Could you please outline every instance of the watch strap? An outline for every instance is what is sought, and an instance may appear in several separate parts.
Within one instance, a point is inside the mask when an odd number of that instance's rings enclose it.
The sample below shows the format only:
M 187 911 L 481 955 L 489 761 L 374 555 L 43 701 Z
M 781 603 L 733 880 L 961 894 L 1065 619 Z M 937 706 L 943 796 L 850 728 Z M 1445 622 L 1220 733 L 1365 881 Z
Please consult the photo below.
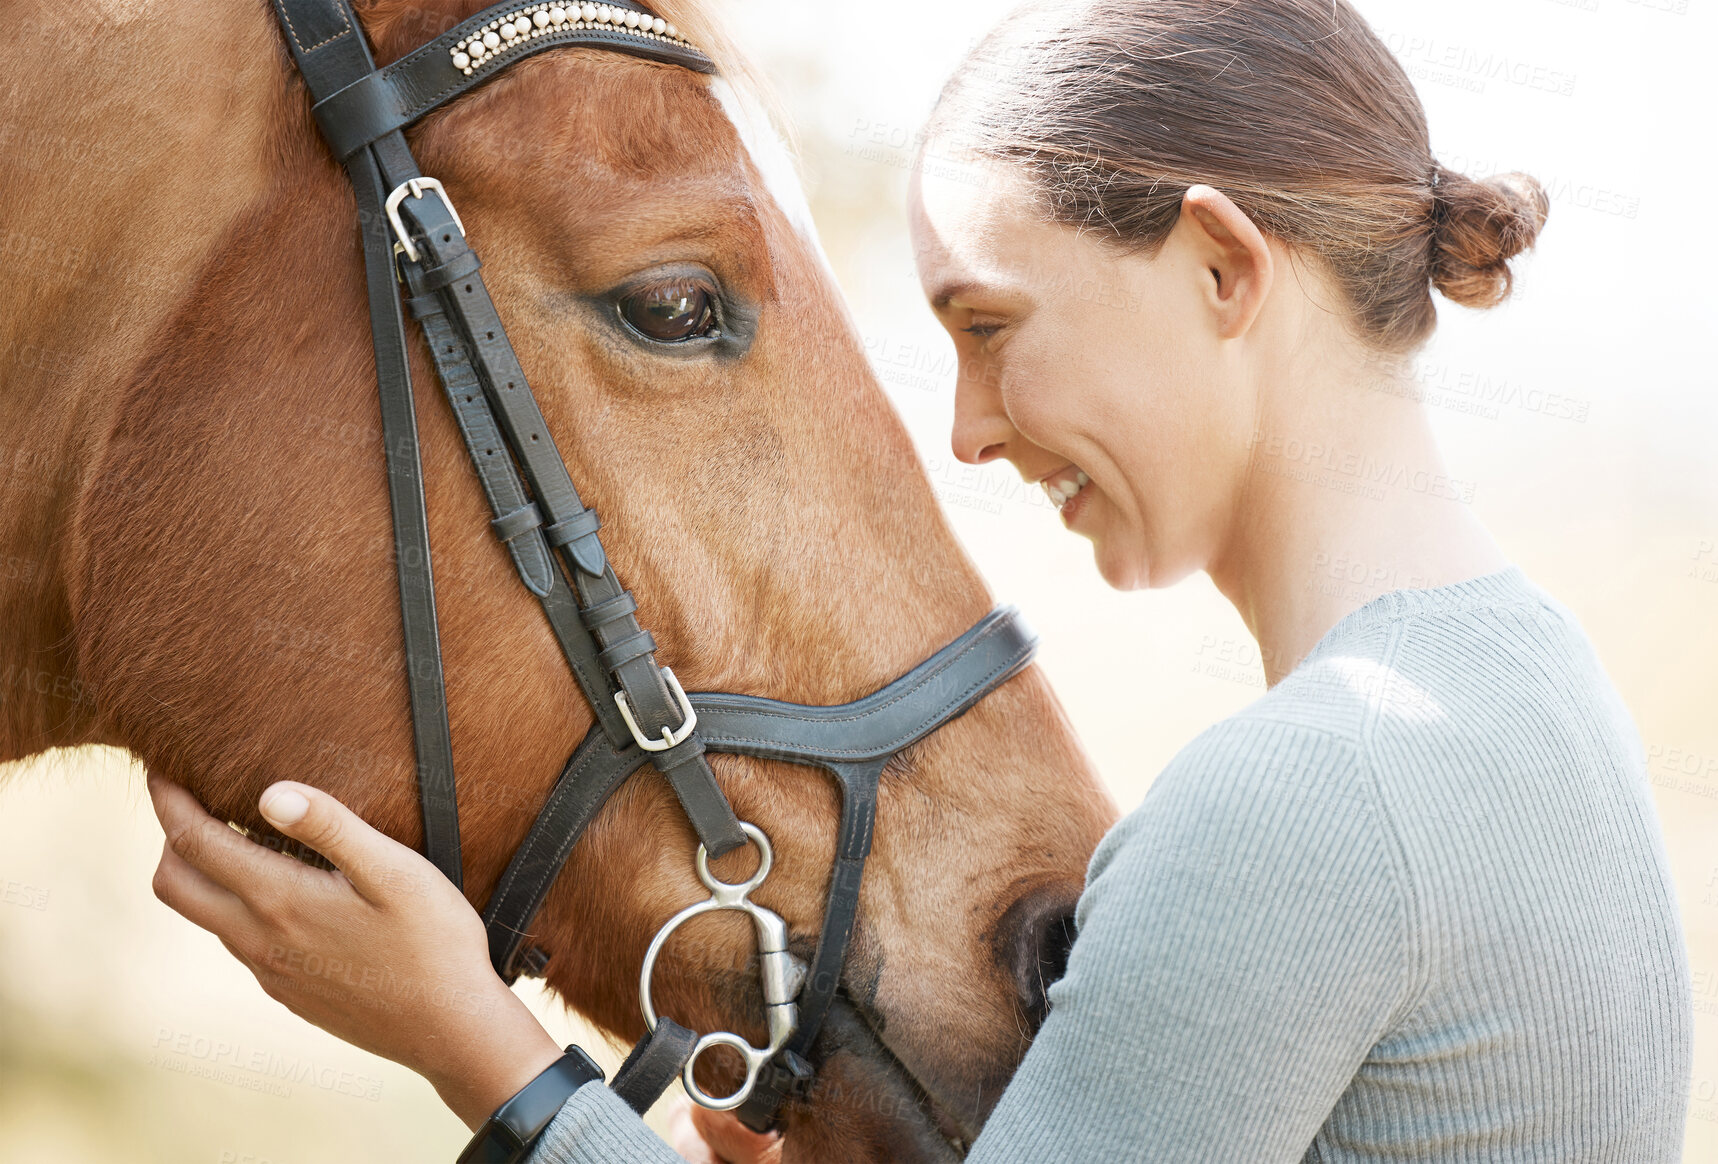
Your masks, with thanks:
M 569 1045 L 564 1055 L 498 1108 L 477 1132 L 458 1158 L 458 1164 L 514 1164 L 523 1159 L 569 1098 L 586 1083 L 603 1081 L 604 1073 L 578 1045 Z

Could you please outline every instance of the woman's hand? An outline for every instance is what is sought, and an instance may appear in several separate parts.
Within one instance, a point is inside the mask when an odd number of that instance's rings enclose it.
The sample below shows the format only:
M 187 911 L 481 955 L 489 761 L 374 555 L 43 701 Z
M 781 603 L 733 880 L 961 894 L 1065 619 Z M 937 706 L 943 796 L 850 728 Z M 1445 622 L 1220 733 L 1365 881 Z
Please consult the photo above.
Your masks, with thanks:
M 167 838 L 153 886 L 161 901 L 216 936 L 255 974 L 266 993 L 323 1030 L 425 1075 L 453 1111 L 473 1129 L 562 1053 L 525 1006 L 491 970 L 482 921 L 464 898 L 423 856 L 378 832 L 327 794 L 294 782 L 277 782 L 262 793 L 260 811 L 277 830 L 328 858 L 340 871 L 322 870 L 262 847 L 206 813 L 189 791 L 151 775 L 148 788 Z
M 692 1164 L 779 1164 L 782 1154 L 780 1138 L 774 1133 L 761 1134 L 750 1131 L 732 1113 L 710 1111 L 695 1105 L 688 1097 L 680 1096 L 673 1102 L 668 1118 L 670 1143 L 681 1156 Z

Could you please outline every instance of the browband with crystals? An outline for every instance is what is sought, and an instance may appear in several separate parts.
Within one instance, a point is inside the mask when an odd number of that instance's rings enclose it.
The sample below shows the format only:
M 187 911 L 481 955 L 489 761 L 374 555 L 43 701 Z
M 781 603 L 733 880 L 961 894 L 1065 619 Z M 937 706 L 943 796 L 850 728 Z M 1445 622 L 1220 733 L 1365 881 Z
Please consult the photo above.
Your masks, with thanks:
M 715 72 L 714 62 L 681 36 L 675 26 L 632 3 L 557 3 L 495 5 L 381 69 L 370 72 L 317 102 L 312 111 L 334 154 L 343 160 L 499 74 L 503 67 L 550 48 L 585 46 L 609 49 L 707 74 Z
M 673 24 L 647 13 L 604 3 L 537 3 L 508 12 L 475 32 L 469 41 L 457 42 L 450 49 L 452 64 L 467 76 L 505 57 L 531 39 L 570 29 L 606 29 L 686 45 Z

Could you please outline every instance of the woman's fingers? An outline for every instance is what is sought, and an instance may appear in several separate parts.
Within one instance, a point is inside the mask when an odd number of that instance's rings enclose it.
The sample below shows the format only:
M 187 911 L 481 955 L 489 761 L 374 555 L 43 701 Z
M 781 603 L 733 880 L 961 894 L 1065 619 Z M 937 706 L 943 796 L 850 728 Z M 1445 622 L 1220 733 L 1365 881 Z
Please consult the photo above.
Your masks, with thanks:
M 691 1112 L 694 1106 L 688 1098 L 681 1096 L 675 1099 L 667 1113 L 667 1130 L 669 1143 L 676 1153 L 689 1164 L 720 1164 L 712 1148 L 703 1138 L 692 1121 Z
M 260 808 L 265 819 L 286 836 L 302 842 L 331 861 L 363 898 L 375 905 L 404 889 L 421 895 L 430 878 L 415 868 L 414 862 L 435 873 L 420 856 L 370 827 L 331 796 L 295 782 L 277 782 L 262 793 Z M 148 787 L 172 851 L 216 884 L 233 892 L 254 909 L 264 908 L 287 887 L 295 894 L 333 889 L 340 879 L 254 842 L 209 815 L 189 791 L 152 774 Z
M 780 1137 L 775 1133 L 756 1133 L 745 1127 L 733 1113 L 712 1111 L 690 1104 L 690 1122 L 718 1160 L 735 1164 L 779 1164 L 782 1153 Z
M 168 849 L 210 881 L 231 892 L 254 908 L 260 892 L 286 881 L 312 886 L 323 874 L 291 858 L 259 846 L 209 814 L 188 790 L 152 774 L 148 779 L 149 792 L 166 836 Z
M 158 899 L 200 927 L 223 937 L 241 940 L 253 930 L 250 910 L 235 893 L 217 883 L 178 854 L 169 842 L 164 844 L 160 861 L 153 880 L 153 889 Z
M 304 843 L 333 863 L 367 900 L 379 905 L 401 895 L 420 896 L 428 890 L 427 882 L 443 880 L 421 855 L 383 834 L 328 794 L 295 781 L 280 781 L 266 788 L 258 802 L 262 814 L 280 833 Z
M 293 781 L 271 785 L 260 801 L 261 812 L 274 828 L 331 859 L 345 875 L 311 867 L 254 843 L 210 816 L 186 790 L 153 778 L 149 789 L 170 841 L 157 874 L 157 889 L 166 903 L 216 935 L 254 972 L 265 991 L 295 1013 L 350 1042 L 410 1066 L 432 1080 L 452 1108 L 473 1127 L 560 1051 L 524 1005 L 496 975 L 490 964 L 483 923 L 462 894 L 425 859 L 374 830 L 328 795 Z

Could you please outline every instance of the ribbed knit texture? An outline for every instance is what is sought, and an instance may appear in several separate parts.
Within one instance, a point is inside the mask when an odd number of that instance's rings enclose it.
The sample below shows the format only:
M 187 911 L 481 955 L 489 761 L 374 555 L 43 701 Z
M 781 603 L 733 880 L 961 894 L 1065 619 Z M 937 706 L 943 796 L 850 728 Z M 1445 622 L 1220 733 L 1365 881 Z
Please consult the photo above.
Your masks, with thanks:
M 1205 732 L 1180 753 L 1092 857 L 1067 976 L 1051 988 L 1051 1015 L 968 1158 L 973 1164 L 1144 1161 L 1195 1164 L 1406 1161 L 1659 1164 L 1680 1159 L 1691 1064 L 1691 992 L 1679 916 L 1636 730 L 1573 616 L 1513 569 L 1447 587 L 1390 592 L 1341 620 L 1292 674 L 1252 706 Z M 586 1087 L 562 1110 L 532 1162 L 678 1160 L 606 1088 Z

